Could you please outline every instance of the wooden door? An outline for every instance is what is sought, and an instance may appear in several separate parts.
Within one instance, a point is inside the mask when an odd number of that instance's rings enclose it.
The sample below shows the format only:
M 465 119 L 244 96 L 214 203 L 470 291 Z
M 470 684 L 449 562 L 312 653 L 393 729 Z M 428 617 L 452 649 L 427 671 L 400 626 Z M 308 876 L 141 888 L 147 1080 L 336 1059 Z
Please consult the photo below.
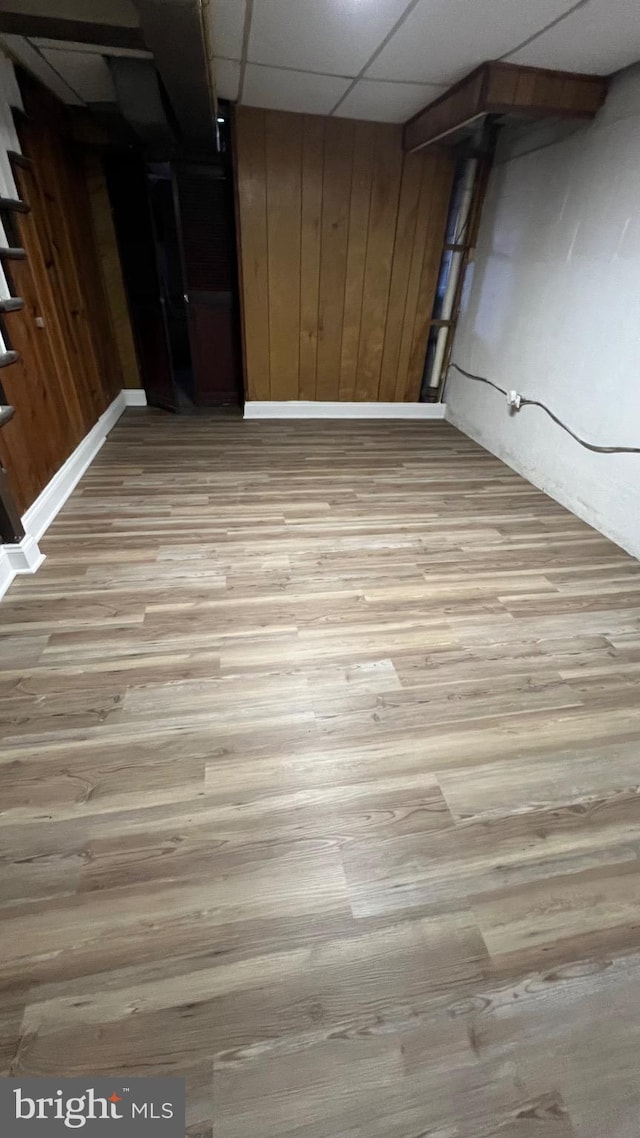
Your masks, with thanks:
M 145 167 L 141 159 L 118 156 L 107 161 L 105 167 L 130 314 L 142 380 L 149 405 L 177 411 L 178 405 L 161 284 L 158 271 L 154 236 Z
M 239 345 L 238 291 L 232 187 L 228 168 L 221 166 L 181 163 L 176 168 L 176 177 L 194 382 L 194 402 L 198 407 L 241 403 L 242 397 L 241 355 Z

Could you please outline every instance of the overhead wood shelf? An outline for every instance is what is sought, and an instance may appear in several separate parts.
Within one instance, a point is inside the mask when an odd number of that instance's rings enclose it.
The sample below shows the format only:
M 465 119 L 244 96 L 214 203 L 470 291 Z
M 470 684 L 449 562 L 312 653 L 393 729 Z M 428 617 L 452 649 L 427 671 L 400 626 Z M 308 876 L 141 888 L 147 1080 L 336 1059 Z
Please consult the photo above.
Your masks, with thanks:
M 592 119 L 603 103 L 607 93 L 607 81 L 604 77 L 521 66 L 500 62 L 486 62 L 405 124 L 403 134 L 404 150 L 411 152 L 436 143 L 454 144 L 487 115 L 502 115 L 528 118 L 557 117 L 580 119 Z

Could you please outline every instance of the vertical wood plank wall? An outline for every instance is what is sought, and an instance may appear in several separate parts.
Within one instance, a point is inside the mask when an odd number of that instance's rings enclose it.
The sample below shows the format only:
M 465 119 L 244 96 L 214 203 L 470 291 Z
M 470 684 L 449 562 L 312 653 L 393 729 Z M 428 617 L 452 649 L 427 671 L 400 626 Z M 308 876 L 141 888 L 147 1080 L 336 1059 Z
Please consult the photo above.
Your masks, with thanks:
M 123 380 L 123 386 L 130 389 L 142 387 L 135 345 L 129 313 L 127 297 L 107 186 L 99 153 L 89 150 L 85 155 L 85 167 L 90 210 L 93 227 L 93 232 L 110 319 L 111 330 L 118 354 Z
M 7 152 L 20 150 L 7 102 L 0 112 L 0 147 L 4 194 L 25 200 L 31 212 L 15 216 L 21 246 L 26 250 L 26 259 L 4 261 L 3 294 L 23 297 L 24 308 L 3 317 L 12 346 L 20 354 L 17 362 L 1 369 L 0 377 L 7 401 L 16 408 L 14 418 L 0 430 L 0 458 L 8 472 L 10 489 L 21 513 L 28 508 L 95 423 L 122 386 L 122 374 L 108 316 L 90 218 L 83 155 L 55 127 L 56 116 L 65 112 L 46 91 L 34 87 L 23 91 L 27 115 L 20 128 L 22 155 L 9 162 Z
M 241 282 L 247 400 L 416 401 L 419 396 L 430 314 L 436 285 L 452 177 L 452 161 L 449 151 L 403 154 L 400 126 L 240 107 L 236 109 L 235 134 Z

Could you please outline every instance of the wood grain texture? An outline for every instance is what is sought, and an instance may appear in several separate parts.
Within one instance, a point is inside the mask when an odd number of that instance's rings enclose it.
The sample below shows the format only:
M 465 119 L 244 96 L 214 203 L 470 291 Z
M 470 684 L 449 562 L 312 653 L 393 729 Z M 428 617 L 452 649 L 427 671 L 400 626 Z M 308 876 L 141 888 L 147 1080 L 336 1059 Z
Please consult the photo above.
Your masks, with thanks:
M 320 263 L 317 370 L 315 398 L 319 400 L 337 400 L 339 396 L 340 368 L 344 317 L 351 186 L 355 125 L 348 119 L 330 119 L 325 123 Z
M 299 390 L 301 399 L 310 400 L 315 399 L 317 364 L 320 263 L 325 120 L 318 116 L 306 116 L 304 122 L 302 141 L 302 173 L 300 277 L 300 335 L 299 358 Z
M 10 263 L 11 290 L 25 300 L 24 308 L 5 316 L 20 356 L 19 362 L 3 370 L 3 386 L 17 414 L 3 431 L 1 457 L 7 468 L 12 494 L 21 512 L 30 506 L 122 387 L 122 376 L 108 318 L 91 225 L 82 153 L 46 117 L 52 96 L 28 84 L 25 94 L 29 114 L 20 123 L 21 140 L 26 159 L 14 162 L 14 174 L 20 198 L 30 206 L 30 212 L 16 214 L 16 223 L 27 257 Z
M 273 111 L 266 116 L 265 135 L 266 157 L 267 244 L 269 252 L 268 267 L 269 279 L 268 286 L 269 306 L 271 397 L 278 400 L 294 399 L 297 395 L 299 380 L 300 267 L 302 116 L 290 116 Z
M 401 127 L 241 107 L 235 113 L 238 211 L 246 372 L 250 399 L 417 400 L 415 374 L 422 366 L 436 281 L 433 272 L 422 274 L 422 266 L 439 261 L 451 183 L 452 157 L 448 150 L 435 155 L 404 156 L 401 149 Z
M 380 375 L 387 322 L 392 261 L 396 244 L 400 186 L 403 164 L 400 134 L 396 127 L 381 123 L 377 128 L 377 132 L 370 200 L 368 236 L 365 266 L 357 377 L 354 393 L 356 400 L 377 401 L 380 384 Z
M 106 181 L 99 155 L 88 151 L 84 156 L 87 187 L 94 240 L 98 258 L 110 324 L 110 329 L 118 354 L 124 387 L 137 389 L 142 387 L 117 241 Z
M 0 857 L 0 1071 L 23 1075 L 172 1073 L 186 1077 L 190 1138 L 489 1138 L 599 1138 L 634 1134 L 640 1109 L 637 1048 L 640 996 L 638 748 L 640 744 L 640 569 L 638 563 L 445 423 L 247 422 L 230 418 L 180 418 L 128 410 L 45 537 L 46 562 L 36 576 L 16 579 L 0 607 Z
M 584 74 L 526 66 L 500 61 L 487 61 L 478 67 L 410 119 L 403 127 L 403 143 L 405 150 L 411 152 L 443 140 L 450 145 L 461 139 L 471 124 L 490 114 L 499 114 L 532 119 L 551 116 L 562 118 L 593 119 L 602 105 L 607 93 L 608 79 L 600 75 Z
M 340 381 L 340 400 L 353 401 L 358 365 L 358 358 L 362 320 L 364 275 L 367 250 L 376 131 L 376 123 L 370 123 L 357 130 L 354 141 L 349 220 L 341 352 Z
M 27 257 L 10 263 L 11 289 L 26 302 L 22 310 L 5 315 L 12 342 L 19 353 L 19 361 L 3 371 L 2 382 L 9 400 L 17 412 L 2 434 L 1 457 L 7 469 L 10 488 L 21 513 L 28 508 L 97 420 L 123 384 L 109 327 L 105 323 L 105 301 L 93 252 L 82 172 L 73 162 L 66 171 L 67 152 L 62 139 L 58 141 L 57 170 L 43 170 L 39 164 L 40 150 L 34 151 L 34 164 L 14 167 L 20 194 L 31 207 L 31 212 L 16 216 Z M 51 220 L 62 199 L 64 211 L 76 214 L 64 229 Z M 43 192 L 40 177 L 46 178 L 47 192 Z M 43 328 L 35 324 L 36 317 L 45 320 Z

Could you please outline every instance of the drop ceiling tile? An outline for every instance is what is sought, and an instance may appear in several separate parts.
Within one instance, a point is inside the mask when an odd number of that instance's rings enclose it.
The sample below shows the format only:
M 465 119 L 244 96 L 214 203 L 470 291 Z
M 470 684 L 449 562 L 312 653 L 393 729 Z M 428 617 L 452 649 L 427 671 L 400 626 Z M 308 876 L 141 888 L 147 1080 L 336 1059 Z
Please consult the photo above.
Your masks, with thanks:
M 237 100 L 240 75 L 240 62 L 224 59 L 215 59 L 215 74 L 216 90 L 219 98 L 227 99 L 233 101 Z
M 86 102 L 116 102 L 115 92 L 108 66 L 103 57 L 94 53 L 83 53 L 75 51 L 44 49 L 42 54 L 46 60 L 58 73 L 69 87 Z
M 500 57 L 568 10 L 574 0 L 536 0 L 528 3 L 507 0 L 420 0 L 418 4 L 381 52 L 366 73 L 366 78 L 383 78 L 397 80 L 450 84 L 457 81 L 483 61 Z
M 212 42 L 215 55 L 229 59 L 240 60 L 242 56 L 243 35 L 246 5 L 244 0 L 212 0 L 208 8 Z
M 0 42 L 8 48 L 10 55 L 34 75 L 63 102 L 68 105 L 83 105 L 82 99 L 62 79 L 59 73 L 49 65 L 41 53 L 37 51 L 25 37 L 11 34 L 0 35 Z
M 306 72 L 279 69 L 248 64 L 246 69 L 242 103 L 248 105 L 307 113 L 328 114 L 349 86 L 349 80 L 333 76 L 319 75 Z
M 248 55 L 252 62 L 354 77 L 358 73 L 406 9 L 409 0 L 254 0 Z
M 336 112 L 336 116 L 387 122 L 404 122 L 440 95 L 447 87 L 425 84 L 409 84 L 367 80 L 360 80 L 346 98 Z
M 637 61 L 640 54 L 640 6 L 636 0 L 593 0 L 588 4 L 577 10 L 534 41 L 509 57 L 509 62 L 539 67 L 603 74 L 611 73 Z

